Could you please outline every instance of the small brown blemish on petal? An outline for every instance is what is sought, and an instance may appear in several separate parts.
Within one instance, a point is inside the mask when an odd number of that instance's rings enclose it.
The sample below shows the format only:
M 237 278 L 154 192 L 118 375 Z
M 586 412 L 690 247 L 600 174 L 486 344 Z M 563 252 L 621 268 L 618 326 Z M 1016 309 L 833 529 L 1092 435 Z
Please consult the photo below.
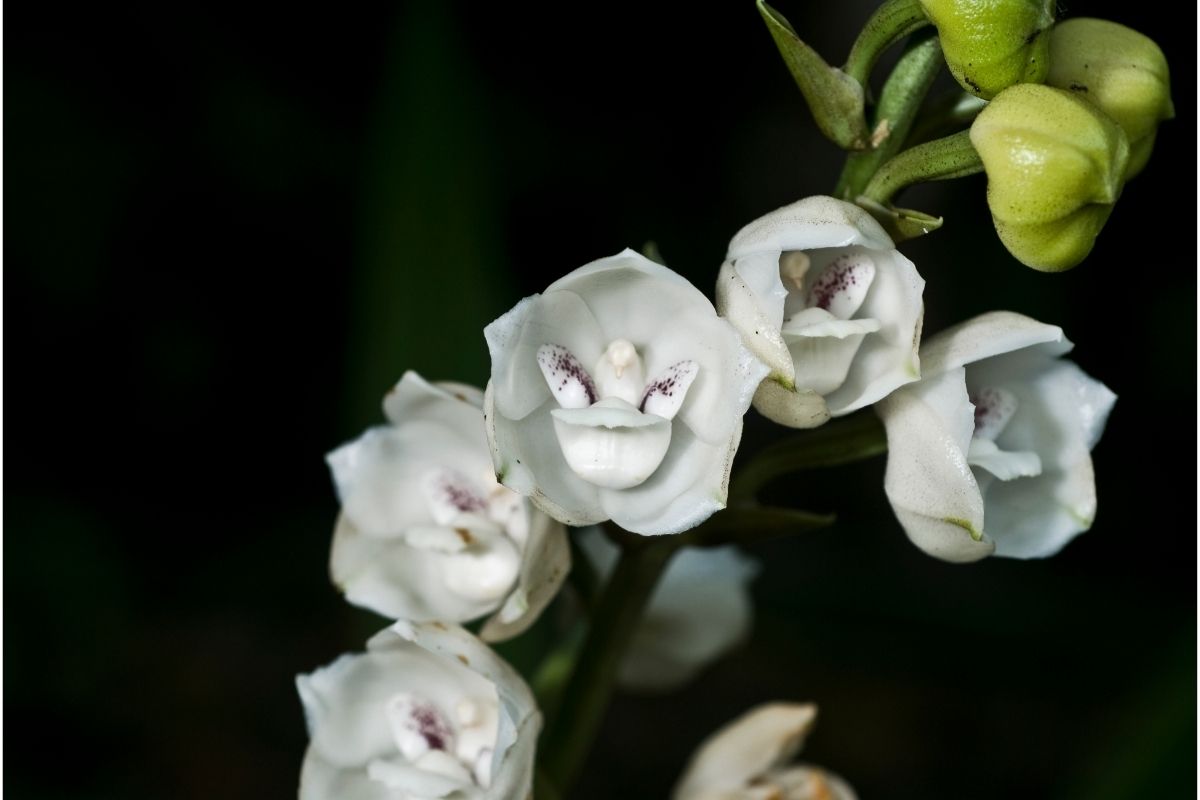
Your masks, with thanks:
M 460 538 L 465 545 L 471 545 L 474 541 L 474 540 L 468 529 L 462 528 L 455 528 L 454 531 Z
M 459 661 L 463 664 L 469 666 L 470 663 L 469 660 L 466 656 L 461 654 L 457 654 L 456 656 Z

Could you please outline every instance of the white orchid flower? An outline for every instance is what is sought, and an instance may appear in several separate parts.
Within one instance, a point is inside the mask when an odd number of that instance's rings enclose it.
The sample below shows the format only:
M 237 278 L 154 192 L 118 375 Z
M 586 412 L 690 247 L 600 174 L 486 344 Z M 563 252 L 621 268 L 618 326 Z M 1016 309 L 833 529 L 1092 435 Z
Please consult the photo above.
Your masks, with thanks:
M 923 550 L 946 561 L 972 561 L 991 555 L 1030 559 L 1053 555 L 1092 524 L 1097 506 L 1091 450 L 1099 440 L 1116 395 L 1061 356 L 1073 347 L 1060 329 L 1012 312 L 991 312 L 930 337 L 922 348 L 923 380 L 900 389 L 875 406 L 887 429 L 889 453 L 884 485 L 889 501 L 910 539 Z
M 449 797 L 459 800 L 511 800 L 530 796 L 535 746 L 542 719 L 529 689 L 514 670 L 463 628 L 435 623 L 410 623 L 401 621 L 371 638 L 364 654 L 344 655 L 328 666 L 297 678 L 297 686 L 305 712 L 310 738 L 301 773 L 299 800 L 432 800 Z
M 484 405 L 496 473 L 505 485 L 527 497 L 548 514 L 572 526 L 611 520 L 629 531 L 647 535 L 676 533 L 698 524 L 725 505 L 731 463 L 741 438 L 742 418 L 766 370 L 702 294 L 680 275 L 630 250 L 583 266 L 552 284 L 544 293 L 528 297 L 484 330 L 493 364 Z
M 917 350 L 921 331 L 924 282 L 912 262 L 900 253 L 880 225 L 860 207 L 828 196 L 812 196 L 772 212 L 744 227 L 732 240 L 717 283 L 717 309 L 736 326 L 751 349 L 772 370 L 754 398 L 754 408 L 773 421 L 790 427 L 808 428 L 875 403 L 900 386 L 920 377 Z
M 705 740 L 694 755 L 672 796 L 673 800 L 856 800 L 855 792 L 839 777 L 815 766 L 790 763 L 801 748 L 815 721 L 817 710 L 812 704 L 770 703 L 752 709 L 725 726 Z
M 569 569 L 569 551 L 563 527 L 496 482 L 485 437 L 480 390 L 459 384 L 431 384 L 409 371 L 383 401 L 389 424 L 370 429 L 358 439 L 335 450 L 327 457 L 343 507 L 334 532 L 330 573 L 349 601 L 393 619 L 463 622 L 492 614 L 481 634 L 489 642 L 510 638 L 525 630 L 552 599 Z
M 677 688 L 690 680 L 705 667 L 739 644 L 747 636 L 753 617 L 753 604 L 748 585 L 758 572 L 758 563 L 733 545 L 712 548 L 684 547 L 674 555 L 656 586 L 620 667 L 619 682 L 627 688 L 646 691 L 663 691 Z M 580 547 L 601 577 L 606 579 L 615 567 L 620 550 L 597 528 L 590 528 L 576 533 Z

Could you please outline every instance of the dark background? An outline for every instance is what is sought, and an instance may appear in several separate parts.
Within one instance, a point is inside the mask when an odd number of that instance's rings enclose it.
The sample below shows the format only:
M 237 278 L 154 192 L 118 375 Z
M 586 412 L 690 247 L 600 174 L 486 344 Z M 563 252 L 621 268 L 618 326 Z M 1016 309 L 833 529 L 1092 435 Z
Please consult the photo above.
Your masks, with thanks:
M 327 581 L 326 556 L 336 504 L 322 454 L 380 418 L 379 399 L 404 369 L 482 384 L 488 365 L 481 327 L 550 280 L 592 259 L 655 239 L 668 263 L 708 290 L 732 233 L 768 209 L 833 187 L 841 155 L 819 137 L 750 0 L 715 4 L 416 4 L 350 7 L 10 4 L 5 15 L 5 379 L 5 787 L 13 797 L 265 798 L 293 795 L 306 737 L 292 678 L 361 645 L 384 621 L 347 607 Z M 823 714 L 804 756 L 845 774 L 864 798 L 1126 798 L 1194 796 L 1196 687 L 1195 8 L 1076 1 L 1061 14 L 1109 16 L 1153 36 L 1168 54 L 1178 118 L 1164 126 L 1148 170 L 1129 185 L 1088 262 L 1063 276 L 1027 271 L 1003 252 L 988 223 L 982 176 L 911 193 L 903 203 L 948 216 L 944 230 L 905 247 L 927 280 L 927 332 L 991 308 L 1011 308 L 1063 326 L 1077 344 L 1074 359 L 1121 396 L 1095 456 L 1101 509 L 1094 529 L 1049 561 L 944 565 L 913 549 L 889 513 L 881 488 L 883 460 L 782 482 L 776 500 L 843 514 L 832 530 L 754 548 L 767 565 L 755 587 L 759 618 L 752 642 L 677 696 L 618 699 L 577 797 L 663 797 L 698 740 L 749 705 L 775 698 L 817 700 Z M 779 2 L 779 9 L 833 62 L 843 57 L 872 4 Z M 744 453 L 778 434 L 752 412 Z

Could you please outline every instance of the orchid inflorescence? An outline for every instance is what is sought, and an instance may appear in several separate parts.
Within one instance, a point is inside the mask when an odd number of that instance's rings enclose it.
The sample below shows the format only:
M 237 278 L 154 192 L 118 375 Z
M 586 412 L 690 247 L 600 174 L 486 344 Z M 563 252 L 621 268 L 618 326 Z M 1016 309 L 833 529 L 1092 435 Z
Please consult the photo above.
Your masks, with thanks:
M 1041 271 L 1071 269 L 1088 255 L 1126 182 L 1147 166 L 1158 123 L 1173 114 L 1165 59 L 1153 41 L 1116 23 L 1082 18 L 1055 24 L 1049 0 L 888 0 L 867 23 L 843 69 L 829 66 L 778 13 L 759 0 L 760 12 L 824 134 L 850 154 L 835 192 L 799 200 L 751 222 L 733 236 L 715 282 L 715 302 L 669 267 L 630 249 L 580 266 L 485 327 L 492 371 L 485 390 L 406 373 L 382 403 L 387 421 L 327 456 L 341 505 L 329 569 L 347 600 L 395 621 L 358 653 L 297 679 L 311 735 L 299 789 L 302 799 L 567 797 L 616 683 L 645 690 L 676 689 L 746 636 L 753 610 L 746 586 L 763 567 L 739 550 L 758 539 L 828 525 L 832 518 L 759 504 L 756 490 L 799 465 L 817 464 L 804 433 L 735 463 L 748 408 L 789 429 L 827 428 L 820 445 L 839 463 L 889 452 L 883 489 L 901 527 L 915 546 L 942 561 L 1051 557 L 1092 524 L 1097 506 L 1092 456 L 1116 396 L 1064 357 L 1072 346 L 1061 329 L 1009 309 L 990 312 L 924 337 L 924 278 L 896 243 L 938 229 L 942 218 L 892 205 L 892 196 L 910 184 L 987 172 L 987 196 L 997 234 L 1016 260 Z M 772 701 L 745 714 L 702 744 L 678 782 L 675 799 L 855 797 L 846 781 L 818 767 L 789 764 L 816 717 L 812 705 Z M 546 654 L 531 686 L 484 644 L 521 636 L 552 603 L 577 625 Z M 965 92 L 941 123 L 961 128 L 940 139 L 906 142 L 931 79 L 944 64 Z M 880 53 L 911 35 L 874 108 L 864 85 Z

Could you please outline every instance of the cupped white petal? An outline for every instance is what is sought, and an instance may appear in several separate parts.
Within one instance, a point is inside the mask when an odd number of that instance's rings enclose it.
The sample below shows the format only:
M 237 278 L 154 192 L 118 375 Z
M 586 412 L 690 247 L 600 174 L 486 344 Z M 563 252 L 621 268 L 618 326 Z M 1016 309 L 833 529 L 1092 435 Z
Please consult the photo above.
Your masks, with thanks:
M 984 501 L 966 458 L 974 423 L 974 413 L 967 394 L 964 370 L 960 367 L 896 390 L 874 407 L 886 426 L 889 451 L 884 486 L 889 502 L 910 539 L 925 552 L 947 561 L 973 561 L 991 554 L 995 545 L 984 537 Z
M 528 740 L 535 740 L 542 722 L 532 692 L 517 672 L 478 639 L 460 627 L 433 623 L 417 624 L 400 621 L 373 638 L 367 645 L 370 650 L 395 648 L 395 638 L 413 643 L 427 651 L 442 657 L 443 662 L 453 669 L 461 665 L 493 686 L 501 707 L 486 798 L 506 799 L 514 795 L 505 793 L 514 786 L 523 788 L 527 792 L 532 780 L 534 747 Z M 487 696 L 485 691 L 477 691 L 474 696 Z M 519 774 L 516 778 L 506 773 L 513 770 Z M 518 747 L 519 736 L 524 738 L 523 746 Z
M 675 534 L 694 527 L 725 506 L 727 498 L 729 475 L 741 434 L 740 417 L 738 427 L 731 439 L 719 445 L 713 445 L 696 436 L 690 429 L 677 423 L 673 428 L 671 442 L 660 468 L 646 481 L 637 486 L 622 490 L 601 490 L 600 498 L 606 517 L 625 529 L 644 535 Z
M 364 535 L 343 513 L 336 524 L 330 559 L 331 579 L 351 603 L 390 617 L 423 620 L 467 621 L 484 615 L 495 609 L 496 601 L 475 600 L 449 590 L 444 582 L 442 564 L 447 555 L 433 548 L 411 547 L 407 543 Z
M 783 333 L 795 365 L 795 380 L 797 386 L 822 395 L 827 395 L 843 384 L 866 335 L 878 329 L 877 320 L 838 320 L 820 308 L 813 308 L 803 312 L 786 325 Z M 820 319 L 819 314 L 825 315 L 829 319 Z
M 1090 377 L 1072 362 L 1052 358 L 1036 350 L 1008 354 L 974 364 L 967 369 L 968 388 L 993 386 L 1000 387 L 1014 396 L 1019 406 L 1012 419 L 997 436 L 996 443 L 1005 450 L 1030 450 L 1038 453 L 1047 469 L 1067 469 L 1089 455 L 1102 431 L 1117 397 L 1106 386 Z
M 1093 468 L 1090 457 L 1065 470 L 1053 470 L 1036 477 L 1008 483 L 995 482 L 988 488 L 986 499 L 988 536 L 996 542 L 996 555 L 1015 558 L 1041 558 L 1054 555 L 1076 536 L 1090 528 L 1095 516 L 1097 506 Z
M 305 755 L 300 775 L 299 800 L 395 800 L 395 793 L 384 784 L 369 777 L 365 769 L 343 769 L 329 763 L 310 747 Z
M 771 703 L 754 708 L 731 722 L 706 739 L 696 751 L 673 792 L 673 800 L 697 800 L 721 791 L 731 792 L 748 787 L 759 777 L 790 760 L 800 749 L 816 718 L 816 707 L 810 704 L 784 703 Z
M 766 214 L 742 228 L 730 242 L 727 258 L 738 259 L 752 253 L 767 250 L 779 252 L 808 250 L 859 245 L 876 250 L 890 250 L 894 248 L 893 242 L 876 220 L 868 213 L 856 205 L 827 196 L 818 195 L 805 198 Z
M 511 420 L 496 411 L 494 403 L 495 391 L 494 384 L 489 383 L 485 396 L 485 421 L 497 479 L 512 490 L 529 497 L 539 509 L 565 524 L 578 526 L 598 523 L 608 518 L 600 505 L 599 488 L 576 475 L 566 462 L 555 431 L 552 411 L 558 408 L 557 403 L 549 396 L 541 407 L 518 421 Z M 531 465 L 537 465 L 536 473 Z
M 492 361 L 492 383 L 499 381 L 495 402 L 500 413 L 512 420 L 520 420 L 544 404 L 551 394 L 538 362 L 538 351 L 545 345 L 556 345 L 568 351 L 582 364 L 593 364 L 600 357 L 607 342 L 588 306 L 578 295 L 567 290 L 526 297 L 508 312 L 488 325 L 484 331 Z
M 669 420 L 673 419 L 681 408 L 689 388 L 695 379 L 699 368 L 695 361 L 685 360 L 672 365 L 654 378 L 647 384 L 641 398 L 640 410 L 647 414 L 653 415 Z
M 513 670 L 464 629 L 439 623 L 419 624 L 401 622 L 372 638 L 366 653 L 343 656 L 329 666 L 296 678 L 311 737 L 301 777 L 300 796 L 306 800 L 432 798 L 453 795 L 467 800 L 508 800 L 531 785 L 534 747 L 541 721 L 530 691 Z
M 556 344 L 544 344 L 538 348 L 536 358 L 547 385 L 560 407 L 567 409 L 581 409 L 587 407 L 598 400 L 598 393 L 591 375 L 568 349 Z
M 412 370 L 405 372 L 401 379 L 384 397 L 383 407 L 386 418 L 395 425 L 411 418 L 420 418 L 443 423 L 448 429 L 457 430 L 470 423 L 482 406 L 482 391 L 475 387 L 455 382 L 429 382 Z M 443 402 L 451 399 L 456 400 L 463 405 Z
M 765 417 L 777 423 L 788 427 L 802 429 L 818 427 L 829 419 L 830 415 L 824 399 L 818 392 L 808 389 L 788 388 L 773 380 L 767 379 L 762 382 L 758 388 L 753 401 L 754 408 Z
M 1057 356 L 1069 351 L 1073 345 L 1065 337 L 1061 328 L 1039 322 L 1023 315 L 1007 311 L 994 311 L 986 313 L 944 330 L 923 341 L 920 352 L 922 374 L 931 375 L 999 355 L 1034 347 L 1049 356 Z
M 1041 461 L 1037 453 L 1030 451 L 1003 451 L 991 440 L 979 438 L 972 438 L 966 457 L 969 465 L 983 469 L 1002 481 L 1007 481 L 1022 477 L 1031 477 L 1039 475 L 1043 472 Z
M 837 319 L 847 320 L 854 316 L 866 299 L 876 276 L 875 260 L 869 252 L 856 248 L 850 250 L 818 251 L 806 256 L 810 262 L 811 278 L 807 283 L 807 291 L 793 293 L 797 300 L 803 298 L 805 306 L 819 308 L 827 311 Z M 828 262 L 820 266 L 815 262 L 818 257 Z M 785 302 L 785 314 L 789 311 Z
M 607 398 L 592 406 L 581 409 L 553 409 L 551 413 L 555 431 L 564 459 L 574 473 L 589 483 L 605 489 L 621 490 L 637 486 L 647 480 L 660 466 L 671 442 L 672 426 L 669 420 L 650 414 L 645 414 L 618 398 Z
M 771 771 L 762 783 L 774 793 L 765 796 L 778 798 L 778 800 L 857 800 L 857 796 L 848 783 L 838 776 L 823 769 L 805 764 L 799 764 L 795 766 Z
M 481 630 L 480 637 L 487 642 L 504 641 L 519 635 L 529 628 L 558 592 L 571 567 L 570 554 L 566 531 L 560 523 L 542 513 L 533 516 L 517 586 L 497 612 L 488 619 Z
M 877 269 L 870 290 L 857 312 L 856 317 L 880 321 L 878 330 L 865 337 L 841 386 L 827 395 L 826 401 L 833 416 L 841 416 L 873 404 L 897 388 L 917 380 L 921 374 L 923 357 L 918 357 L 922 328 L 924 281 L 911 261 L 895 249 L 869 252 Z
M 787 292 L 780 281 L 777 291 L 770 292 L 765 300 L 755 293 L 735 263 L 727 260 L 721 268 L 715 292 L 717 312 L 735 327 L 748 347 L 768 366 L 772 378 L 789 384 L 794 376 L 794 366 L 780 331 Z M 769 262 L 774 259 L 776 266 L 774 270 L 763 268 L 752 269 L 743 262 L 742 267 L 755 278 L 774 275 L 778 281 L 778 254 L 765 253 L 757 257 Z

